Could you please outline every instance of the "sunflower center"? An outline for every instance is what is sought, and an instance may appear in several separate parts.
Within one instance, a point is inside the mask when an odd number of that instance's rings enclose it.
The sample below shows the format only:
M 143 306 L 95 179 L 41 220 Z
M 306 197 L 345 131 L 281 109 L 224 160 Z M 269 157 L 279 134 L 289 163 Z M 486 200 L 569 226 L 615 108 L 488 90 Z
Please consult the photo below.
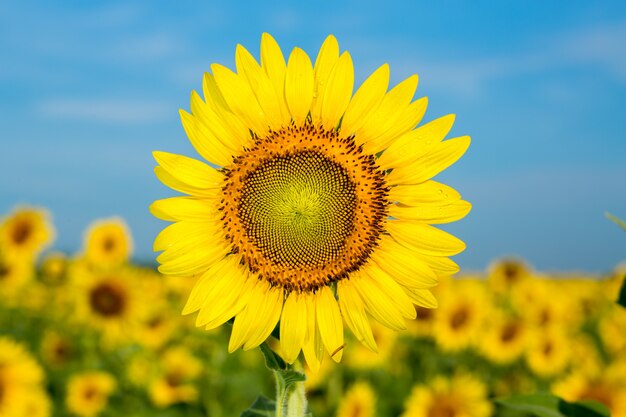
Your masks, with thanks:
M 518 334 L 519 328 L 517 324 L 512 322 L 511 323 L 507 323 L 502 329 L 500 336 L 500 338 L 503 343 L 507 343 L 513 341 L 516 337 Z
M 247 234 L 257 245 L 261 253 L 269 260 L 280 266 L 300 267 L 321 266 L 337 257 L 344 245 L 346 239 L 352 232 L 356 202 L 355 185 L 340 165 L 313 151 L 303 151 L 298 153 L 268 159 L 247 177 L 243 188 L 239 208 L 239 214 Z
M 0 280 L 1 280 L 9 276 L 11 271 L 9 265 L 5 264 L 1 261 L 0 262 Z
M 327 131 L 308 122 L 301 126 L 291 125 L 264 138 L 257 138 L 254 146 L 235 159 L 232 167 L 227 171 L 223 191 L 224 199 L 220 208 L 224 214 L 222 218 L 227 237 L 233 245 L 233 252 L 241 254 L 244 262 L 250 270 L 273 285 L 283 286 L 286 290 L 316 291 L 319 287 L 339 280 L 356 270 L 367 260 L 382 230 L 387 208 L 387 193 L 383 172 L 378 170 L 373 156 L 364 154 L 355 145 L 352 137 L 342 139 L 336 131 Z
M 108 283 L 104 283 L 95 287 L 90 294 L 90 304 L 94 310 L 101 315 L 107 317 L 117 316 L 123 313 L 126 307 L 126 300 L 122 290 Z
M 450 319 L 450 325 L 453 330 L 458 330 L 465 326 L 469 319 L 469 310 L 464 306 L 457 310 L 453 313 Z
M 19 221 L 14 227 L 12 231 L 11 237 L 12 237 L 14 243 L 19 245 L 25 243 L 28 239 L 32 232 L 32 227 L 30 223 L 26 221 Z
M 112 252 L 115 247 L 115 239 L 109 236 L 108 236 L 103 240 L 102 247 L 105 253 L 106 252 Z

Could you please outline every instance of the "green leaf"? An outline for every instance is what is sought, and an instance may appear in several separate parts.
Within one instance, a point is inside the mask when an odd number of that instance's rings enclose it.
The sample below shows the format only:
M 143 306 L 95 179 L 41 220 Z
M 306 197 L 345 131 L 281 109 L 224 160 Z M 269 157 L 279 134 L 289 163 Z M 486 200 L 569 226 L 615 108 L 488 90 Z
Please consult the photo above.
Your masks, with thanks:
M 586 400 L 573 403 L 570 403 L 560 399 L 559 406 L 559 410 L 564 415 L 568 417 L 610 417 L 610 410 L 605 405 L 595 401 Z
M 251 406 L 240 415 L 240 417 L 275 417 L 276 402 L 266 397 L 261 395 L 262 396 L 258 396 Z
M 522 412 L 538 417 L 609 417 L 610 413 L 607 407 L 600 403 L 593 401 L 568 402 L 556 396 L 549 394 L 532 394 L 528 395 L 516 395 L 504 398 L 495 399 L 496 403 L 503 407 Z
M 263 342 L 260 346 L 261 351 L 264 355 L 266 366 L 270 369 L 276 371 L 283 371 L 287 369 L 287 365 L 281 357 L 277 354 L 268 346 L 266 342 Z
M 504 407 L 530 414 L 537 417 L 563 417 L 563 414 L 558 410 L 560 398 L 549 394 L 530 394 L 528 395 L 514 395 L 509 397 L 496 399 L 495 402 Z
M 622 229 L 626 230 L 626 222 L 615 216 L 607 212 L 605 215 L 606 218 L 612 221 L 622 228 Z

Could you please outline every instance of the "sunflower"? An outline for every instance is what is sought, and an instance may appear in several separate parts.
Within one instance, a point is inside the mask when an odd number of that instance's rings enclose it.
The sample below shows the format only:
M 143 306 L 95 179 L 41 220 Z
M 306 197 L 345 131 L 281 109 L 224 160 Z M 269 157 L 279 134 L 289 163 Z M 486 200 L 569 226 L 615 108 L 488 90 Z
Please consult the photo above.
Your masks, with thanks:
M 427 384 L 421 384 L 414 387 L 406 403 L 402 417 L 487 417 L 491 415 L 492 407 L 487 398 L 487 387 L 478 379 L 468 374 L 459 373 L 450 378 L 439 376 L 435 378 Z
M 66 256 L 66 255 L 60 252 L 53 252 L 46 255 L 42 261 L 40 267 L 41 272 L 40 277 L 43 282 L 51 286 L 60 286 L 65 283 L 67 276 L 69 261 Z
M 437 310 L 433 325 L 433 335 L 438 346 L 443 350 L 449 352 L 458 351 L 473 346 L 477 343 L 487 316 L 491 307 L 491 301 L 482 283 L 470 279 L 457 282 L 441 295 L 441 307 Z
M 41 356 L 44 362 L 49 366 L 54 369 L 62 368 L 69 362 L 77 356 L 77 347 L 71 339 L 62 335 L 58 332 L 51 330 L 47 330 L 44 334 L 41 342 L 40 349 Z
M 454 189 L 430 179 L 457 160 L 469 146 L 469 136 L 443 141 L 455 119 L 451 114 L 416 128 L 426 109 L 427 99 L 412 100 L 418 83 L 415 74 L 388 91 L 389 68 L 386 64 L 377 69 L 353 95 L 354 73 L 350 54 L 340 52 L 336 39 L 330 35 L 323 44 L 314 65 L 304 51 L 295 47 L 286 63 L 279 46 L 269 34 L 262 35 L 260 65 L 243 46 L 236 47 L 236 72 L 215 63 L 203 79 L 204 100 L 194 91 L 191 96 L 191 113 L 181 111 L 182 123 L 193 146 L 211 165 L 187 157 L 155 151 L 156 175 L 166 185 L 189 196 L 158 200 L 150 207 L 153 215 L 174 223 L 160 233 L 154 244 L 162 274 L 200 276 L 183 311 L 187 314 L 198 311 L 197 325 L 212 329 L 235 317 L 228 350 L 251 349 L 266 340 L 280 320 L 280 338 L 288 362 L 293 363 L 301 350 L 310 366 L 318 368 L 324 349 L 338 362 L 342 355 L 344 319 L 359 340 L 375 349 L 367 314 L 392 329 L 406 329 L 405 319 L 415 318 L 414 304 L 435 307 L 436 301 L 429 289 L 436 284 L 438 276 L 459 270 L 448 258 L 466 248 L 462 241 L 430 225 L 461 219 L 471 208 Z
M 75 307 L 75 320 L 85 325 L 98 330 L 102 332 L 105 343 L 113 345 L 129 339 L 133 334 L 133 330 L 142 320 L 148 306 L 142 299 L 142 292 L 131 270 L 124 268 L 106 271 L 92 272 L 84 268 L 73 277 L 76 282 Z
M 12 306 L 18 303 L 17 295 L 25 288 L 26 284 L 30 282 L 34 275 L 34 269 L 32 261 L 27 259 L 0 251 L 0 303 L 8 306 Z
M 514 258 L 508 258 L 494 262 L 489 266 L 488 277 L 489 283 L 494 292 L 506 294 L 511 292 L 518 284 L 531 277 L 531 268 L 522 260 Z
M 490 322 L 484 332 L 483 336 L 480 338 L 479 347 L 484 356 L 495 363 L 503 365 L 511 363 L 520 358 L 526 349 L 527 343 L 528 330 L 523 320 L 503 313 L 498 313 L 492 317 Z
M 529 346 L 525 353 L 526 362 L 531 371 L 536 375 L 542 378 L 552 378 L 562 373 L 567 367 L 572 359 L 569 340 L 562 330 L 551 329 L 549 330 L 540 330 L 529 336 Z
M 24 207 L 17 209 L 0 223 L 0 249 L 6 252 L 10 255 L 14 255 L 31 259 L 37 256 L 54 238 L 55 234 L 54 229 L 49 219 L 49 215 L 45 210 L 36 208 Z
M 37 402 L 46 402 L 43 384 L 44 372 L 24 346 L 7 337 L 0 336 L 0 417 L 31 417 L 34 412 L 47 417 L 50 413 L 49 407 L 42 410 L 37 408 Z
M 123 219 L 115 217 L 96 221 L 92 223 L 85 234 L 84 245 L 85 258 L 92 265 L 99 268 L 105 268 L 118 266 L 126 262 L 129 258 L 132 252 L 132 239 L 128 228 Z
M 202 363 L 188 351 L 185 347 L 179 346 L 170 348 L 163 353 L 160 365 L 161 369 L 157 376 L 151 382 L 148 389 L 151 400 L 157 407 L 164 408 L 177 403 L 187 403 L 196 401 L 198 397 L 198 391 L 194 383 L 202 371 Z
M 338 417 L 374 417 L 376 414 L 376 394 L 369 384 L 361 381 L 353 384 L 347 391 L 340 402 L 336 415 Z
M 109 398 L 116 389 L 117 385 L 116 381 L 113 376 L 105 372 L 99 371 L 90 371 L 74 375 L 70 379 L 67 386 L 66 405 L 67 409 L 72 413 L 81 417 L 94 417 L 100 414 L 108 405 Z

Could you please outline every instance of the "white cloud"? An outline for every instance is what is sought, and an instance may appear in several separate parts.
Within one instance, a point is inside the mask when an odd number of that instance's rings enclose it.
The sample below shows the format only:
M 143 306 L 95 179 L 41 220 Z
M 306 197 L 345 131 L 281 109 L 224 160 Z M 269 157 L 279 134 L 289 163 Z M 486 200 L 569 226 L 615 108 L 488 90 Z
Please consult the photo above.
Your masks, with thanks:
M 41 115 L 48 118 L 122 124 L 141 124 L 159 121 L 171 116 L 172 111 L 171 106 L 163 102 L 143 100 L 107 99 L 61 98 L 42 100 L 36 106 L 36 111 Z

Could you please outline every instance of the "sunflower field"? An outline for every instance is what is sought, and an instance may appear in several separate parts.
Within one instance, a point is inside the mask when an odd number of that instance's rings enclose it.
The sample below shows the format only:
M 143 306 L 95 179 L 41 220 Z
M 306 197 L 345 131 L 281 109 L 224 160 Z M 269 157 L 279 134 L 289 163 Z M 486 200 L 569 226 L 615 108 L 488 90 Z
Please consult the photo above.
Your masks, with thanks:
M 53 242 L 55 231 L 48 212 L 41 208 L 22 207 L 5 215 L 0 226 L 0 417 L 99 416 L 173 417 L 235 416 L 255 401 L 259 392 L 272 397 L 274 388 L 262 354 L 257 349 L 227 353 L 230 325 L 210 331 L 196 328 L 194 315 L 180 315 L 193 286 L 194 278 L 163 276 L 152 266 L 131 263 L 132 235 L 122 218 L 97 220 L 86 230 L 82 250 L 75 255 L 46 250 Z M 362 417 L 384 416 L 475 417 L 541 415 L 541 407 L 515 403 L 521 394 L 532 394 L 530 398 L 561 398 L 564 404 L 593 404 L 582 415 L 626 416 L 626 309 L 616 303 L 625 270 L 618 268 L 610 276 L 549 276 L 534 271 L 520 259 L 495 261 L 487 272 L 444 278 L 433 290 L 441 306 L 435 310 L 416 306 L 416 319 L 408 321 L 408 331 L 396 332 L 377 324 L 372 327 L 377 353 L 346 335 L 343 358 L 339 365 L 326 357 L 317 373 L 307 369 L 305 385 L 310 412 L 316 416 Z M 272 336 L 267 343 L 280 354 L 280 347 Z

